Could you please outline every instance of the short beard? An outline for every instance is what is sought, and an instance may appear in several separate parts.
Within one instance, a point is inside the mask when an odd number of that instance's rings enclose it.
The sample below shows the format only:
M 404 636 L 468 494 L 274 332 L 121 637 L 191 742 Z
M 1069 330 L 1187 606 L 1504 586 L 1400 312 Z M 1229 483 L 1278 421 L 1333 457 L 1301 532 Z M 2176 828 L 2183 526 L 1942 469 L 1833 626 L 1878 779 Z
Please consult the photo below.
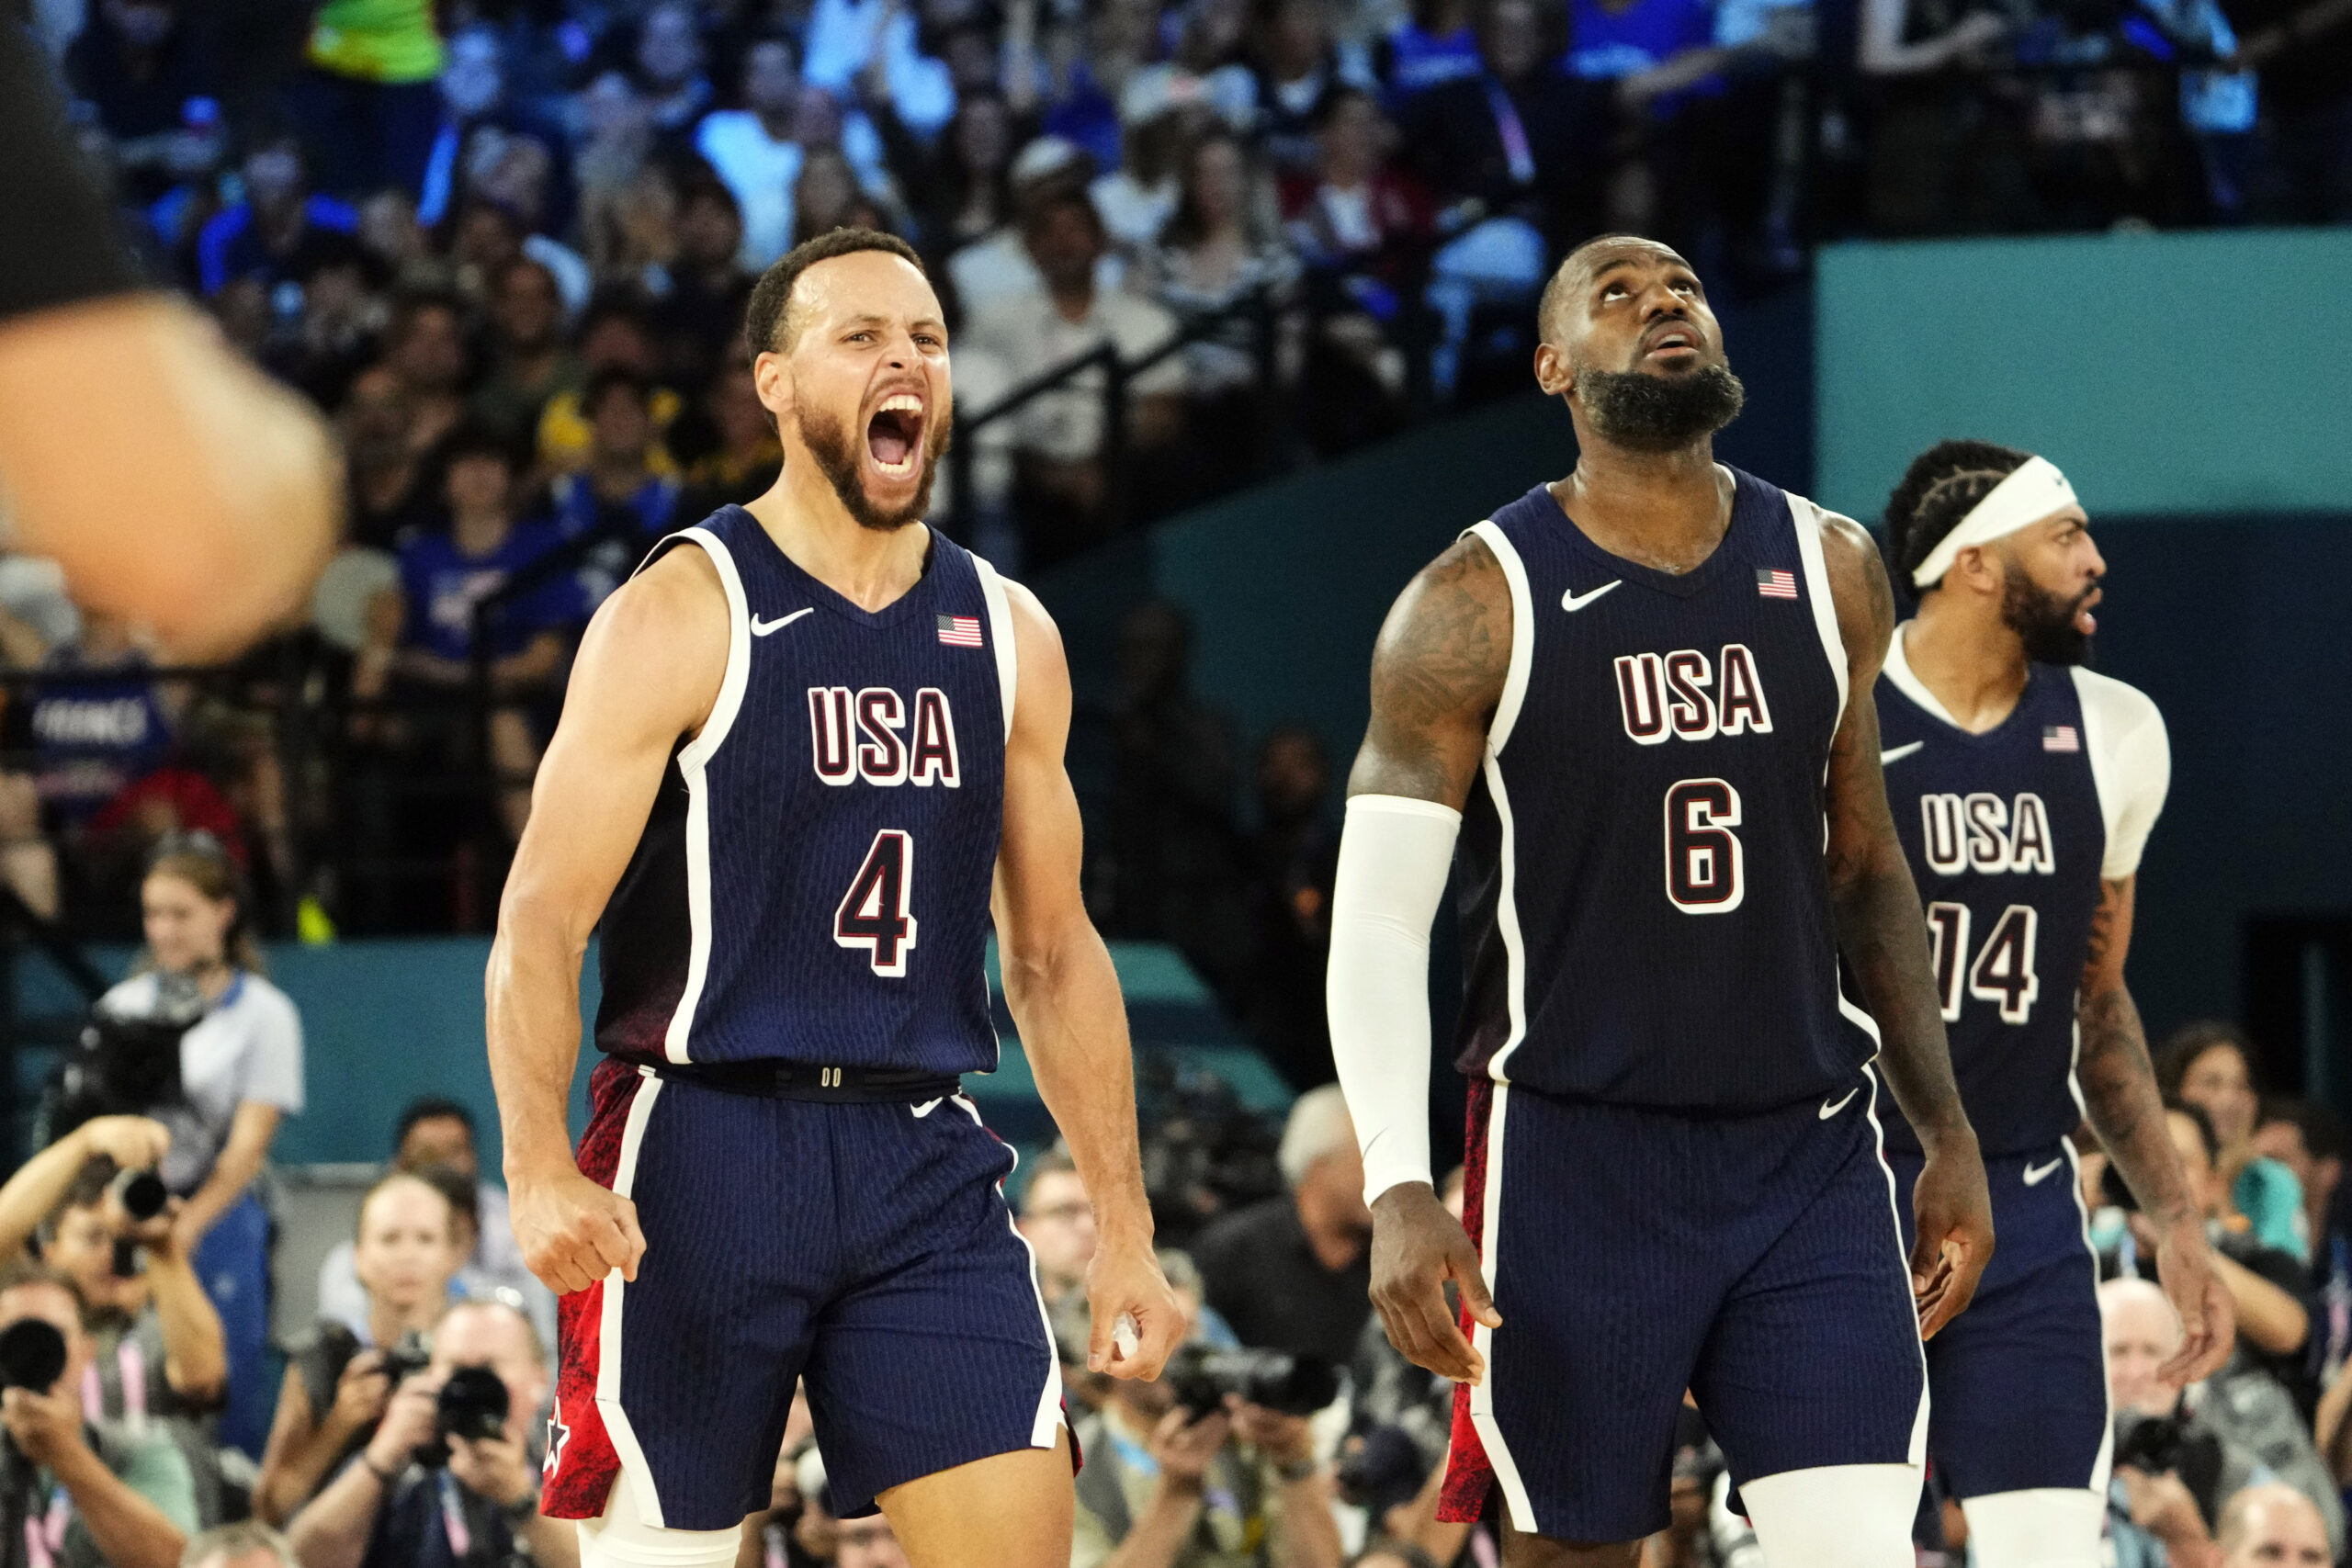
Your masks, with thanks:
M 1619 446 L 1647 452 L 1676 451 L 1723 428 L 1737 417 L 1744 405 L 1745 387 L 1725 365 L 1713 365 L 1679 376 L 1586 369 L 1578 372 L 1575 383 L 1594 432 Z
M 2002 622 L 2018 634 L 2030 661 L 2064 666 L 2086 664 L 2092 658 L 2092 637 L 2075 626 L 2074 618 L 2093 588 L 2068 601 L 2035 584 L 2011 562 L 2006 578 L 2001 610 Z
M 934 431 L 927 431 L 922 473 L 917 491 L 904 508 L 888 511 L 875 504 L 864 490 L 862 472 L 863 450 L 862 433 L 854 437 L 842 422 L 801 407 L 795 412 L 802 440 L 846 511 L 862 527 L 877 532 L 892 532 L 922 519 L 928 511 L 939 459 L 948 446 L 952 426 L 943 421 Z

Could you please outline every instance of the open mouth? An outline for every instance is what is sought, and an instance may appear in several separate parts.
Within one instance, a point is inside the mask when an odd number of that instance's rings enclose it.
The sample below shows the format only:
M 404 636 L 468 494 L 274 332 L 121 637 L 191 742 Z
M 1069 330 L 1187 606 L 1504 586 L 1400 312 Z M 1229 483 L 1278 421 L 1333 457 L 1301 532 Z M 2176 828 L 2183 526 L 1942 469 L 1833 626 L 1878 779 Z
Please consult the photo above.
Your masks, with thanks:
M 2098 622 L 2092 609 L 2103 599 L 2103 591 L 2096 588 L 2087 592 L 2077 604 L 2072 619 L 2075 629 L 2084 636 L 2096 635 Z
M 1699 336 L 1694 329 L 1675 327 L 1659 333 L 1647 346 L 1645 355 L 1652 356 L 1676 352 L 1698 353 L 1701 346 Z
M 869 455 L 877 468 L 886 474 L 895 478 L 911 474 L 918 466 L 923 425 L 923 408 L 921 399 L 904 392 L 883 400 L 871 418 L 865 434 Z

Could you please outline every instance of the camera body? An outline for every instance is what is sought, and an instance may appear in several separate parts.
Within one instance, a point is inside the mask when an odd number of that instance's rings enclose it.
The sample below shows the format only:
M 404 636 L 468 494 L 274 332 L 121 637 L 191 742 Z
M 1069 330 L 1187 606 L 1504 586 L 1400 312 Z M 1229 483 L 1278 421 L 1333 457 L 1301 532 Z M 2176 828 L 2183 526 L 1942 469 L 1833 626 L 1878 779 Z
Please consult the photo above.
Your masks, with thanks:
M 1262 1348 L 1220 1349 L 1196 1344 L 1181 1347 L 1170 1359 L 1162 1374 L 1179 1405 L 1198 1417 L 1221 1408 L 1227 1395 L 1285 1415 L 1303 1417 L 1323 1408 L 1338 1396 L 1339 1383 L 1333 1368 L 1317 1359 Z

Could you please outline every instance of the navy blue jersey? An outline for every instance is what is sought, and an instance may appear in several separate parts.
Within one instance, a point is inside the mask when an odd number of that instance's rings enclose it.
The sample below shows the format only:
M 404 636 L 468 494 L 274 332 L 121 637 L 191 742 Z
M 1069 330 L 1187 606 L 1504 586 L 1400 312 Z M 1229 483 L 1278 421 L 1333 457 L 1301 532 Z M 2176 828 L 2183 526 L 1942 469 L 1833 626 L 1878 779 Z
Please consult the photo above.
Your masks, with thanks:
M 951 1073 L 993 1070 L 998 1056 L 982 962 L 1002 818 L 1003 766 L 1014 671 L 1011 621 L 1001 582 L 987 564 L 934 533 L 925 575 L 906 595 L 876 614 L 860 609 L 791 562 L 747 511 L 730 505 L 663 541 L 648 561 L 685 542 L 707 551 L 725 587 L 732 637 L 719 697 L 699 737 L 680 748 L 602 923 L 598 1047 L 630 1060 L 715 1063 L 751 1060 Z
M 1852 1087 L 1876 1043 L 1867 1015 L 1842 1004 L 1825 868 L 1826 759 L 1847 700 L 1847 669 L 1821 554 L 1822 513 L 1811 503 L 1740 472 L 1729 528 L 1713 555 L 1682 576 L 1645 568 L 1600 549 L 1541 486 L 1472 530 L 1496 555 L 1512 589 L 1510 669 L 1459 840 L 1467 994 L 1458 1044 L 1462 1069 L 1557 1094 L 1658 1109 L 1728 1113 L 1760 1111 Z
M 2088 671 L 2035 663 L 2016 707 L 2002 724 L 1980 735 L 1960 728 L 1910 670 L 1898 632 L 1876 693 L 1888 802 L 1923 902 L 1951 1058 L 1967 1112 L 1987 1157 L 2040 1152 L 2074 1129 L 2084 1113 L 2075 1084 L 2076 996 L 2104 875 L 2130 875 L 2163 795 L 2162 725 L 2152 704 L 2132 688 Z M 1890 1144 L 1916 1151 L 1918 1140 L 1897 1112 L 1885 1127 Z M 2153 803 L 2145 743 L 2152 732 L 2159 751 Z M 2109 821 L 2129 842 L 2110 843 Z

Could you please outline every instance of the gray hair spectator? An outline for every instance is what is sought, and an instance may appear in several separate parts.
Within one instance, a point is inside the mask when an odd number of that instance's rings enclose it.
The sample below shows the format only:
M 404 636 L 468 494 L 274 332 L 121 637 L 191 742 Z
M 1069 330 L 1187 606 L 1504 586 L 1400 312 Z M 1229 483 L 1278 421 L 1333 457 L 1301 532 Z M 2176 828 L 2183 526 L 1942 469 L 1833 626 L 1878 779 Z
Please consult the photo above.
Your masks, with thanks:
M 1353 1126 L 1339 1085 L 1326 1085 L 1303 1094 L 1292 1108 L 1276 1158 L 1290 1192 L 1252 1204 L 1217 1221 L 1194 1238 L 1190 1248 L 1206 1283 L 1207 1300 L 1246 1345 L 1279 1348 L 1340 1364 L 1348 1360 L 1371 1311 L 1368 1298 L 1371 1216 L 1363 1196 L 1364 1178 Z
M 191 1539 L 180 1561 L 180 1568 L 302 1568 L 287 1539 L 277 1530 L 258 1521 L 248 1519 L 215 1528 Z
M 2231 1496 L 2223 1509 L 2219 1532 L 2222 1568 L 2333 1568 L 2335 1560 L 2324 1518 L 2308 1497 L 2283 1483 L 2266 1483 L 2246 1488 Z

